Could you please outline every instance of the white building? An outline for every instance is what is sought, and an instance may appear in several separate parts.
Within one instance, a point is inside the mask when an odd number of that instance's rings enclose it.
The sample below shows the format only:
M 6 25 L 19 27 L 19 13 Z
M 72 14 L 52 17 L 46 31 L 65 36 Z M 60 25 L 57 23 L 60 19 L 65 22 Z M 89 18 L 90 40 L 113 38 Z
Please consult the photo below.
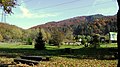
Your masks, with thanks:
M 108 33 L 110 34 L 110 40 L 113 41 L 117 41 L 117 32 L 112 32 Z

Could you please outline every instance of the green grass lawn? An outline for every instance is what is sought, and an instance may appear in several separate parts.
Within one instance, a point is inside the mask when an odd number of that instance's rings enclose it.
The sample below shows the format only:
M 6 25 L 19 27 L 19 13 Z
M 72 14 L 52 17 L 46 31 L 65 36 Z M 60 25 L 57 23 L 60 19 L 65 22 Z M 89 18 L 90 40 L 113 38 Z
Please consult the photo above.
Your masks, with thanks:
M 49 61 L 44 61 L 40 62 L 39 67 L 77 67 L 75 66 L 80 67 L 116 67 L 117 65 L 117 59 L 114 59 L 113 53 L 112 53 L 107 49 L 112 48 L 116 48 L 117 46 L 117 44 L 103 44 L 100 46 L 101 47 L 96 49 L 90 48 L 84 48 L 84 46 L 83 45 L 77 46 L 69 46 L 61 45 L 61 47 L 59 48 L 56 46 L 49 46 L 47 45 L 45 50 L 36 50 L 34 49 L 34 45 L 24 45 L 14 44 L 10 44 L 4 43 L 6 44 L 0 44 L 0 63 L 11 63 L 13 60 L 13 58 L 18 57 L 22 55 L 28 55 L 47 56 L 51 57 L 51 60 Z M 71 49 L 70 53 L 65 52 L 65 48 L 71 48 Z
M 102 48 L 106 48 L 117 47 L 117 43 L 112 43 L 110 44 L 101 44 L 100 47 Z
M 34 45 L 22 45 L 14 43 L 3 43 L 1 44 L 0 42 L 0 48 L 27 48 L 34 49 Z M 85 45 L 76 46 L 78 45 L 72 46 L 74 45 L 61 45 L 60 48 L 59 48 L 56 46 L 51 46 L 47 45 L 46 48 L 46 49 L 61 49 L 68 48 L 77 49 L 85 47 L 83 46 Z M 112 43 L 110 44 L 102 44 L 101 43 L 100 48 L 106 48 L 117 47 L 117 43 Z

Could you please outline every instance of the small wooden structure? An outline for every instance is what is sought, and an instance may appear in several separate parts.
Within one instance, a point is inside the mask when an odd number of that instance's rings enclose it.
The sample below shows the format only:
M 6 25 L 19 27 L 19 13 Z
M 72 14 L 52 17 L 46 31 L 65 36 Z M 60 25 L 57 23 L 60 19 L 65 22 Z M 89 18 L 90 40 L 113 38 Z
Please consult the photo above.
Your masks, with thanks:
M 36 65 L 39 64 L 40 61 L 49 61 L 49 57 L 37 56 L 20 56 L 20 58 L 16 58 L 15 57 L 14 62 L 19 63 L 20 62 L 24 64 L 32 65 L 32 64 Z
M 0 67 L 15 67 L 15 65 L 13 64 L 1 64 L 0 62 Z

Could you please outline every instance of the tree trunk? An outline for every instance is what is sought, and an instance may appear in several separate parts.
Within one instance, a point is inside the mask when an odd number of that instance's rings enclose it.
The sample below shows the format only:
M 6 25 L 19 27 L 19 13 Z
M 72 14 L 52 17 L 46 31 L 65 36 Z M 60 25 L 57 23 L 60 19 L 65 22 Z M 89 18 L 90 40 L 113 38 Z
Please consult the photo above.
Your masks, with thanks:
M 120 19 L 119 21 L 120 17 L 120 8 L 117 14 L 117 22 L 118 32 L 117 39 L 118 49 L 120 48 L 120 24 L 119 26 L 120 22 Z M 120 61 L 119 57 L 120 55 L 120 51 L 118 50 L 118 63 L 117 67 L 120 67 Z M 120 0 L 117 0 L 118 3 L 119 9 L 120 7 Z

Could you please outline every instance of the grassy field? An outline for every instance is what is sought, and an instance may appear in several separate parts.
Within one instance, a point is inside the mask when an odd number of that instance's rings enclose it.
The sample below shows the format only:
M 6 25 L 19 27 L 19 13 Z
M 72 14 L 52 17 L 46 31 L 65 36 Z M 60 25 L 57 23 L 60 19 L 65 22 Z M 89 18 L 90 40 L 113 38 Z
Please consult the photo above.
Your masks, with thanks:
M 117 66 L 117 62 L 118 60 L 114 58 L 114 54 L 109 51 L 109 48 L 116 48 L 117 46 L 117 44 L 103 44 L 100 46 L 101 47 L 96 49 L 90 48 L 84 48 L 84 46 L 83 45 L 79 46 L 67 46 L 63 45 L 59 48 L 56 46 L 46 46 L 46 49 L 44 50 L 36 50 L 34 49 L 34 45 L 23 45 L 15 44 L 11 44 L 3 43 L 5 44 L 0 44 L 0 63 L 4 63 L 8 64 L 12 63 L 14 58 L 24 55 L 46 56 L 52 57 L 50 59 L 50 61 L 41 61 L 37 67 L 115 67 Z M 70 53 L 67 53 L 65 50 L 65 48 L 71 48 Z

